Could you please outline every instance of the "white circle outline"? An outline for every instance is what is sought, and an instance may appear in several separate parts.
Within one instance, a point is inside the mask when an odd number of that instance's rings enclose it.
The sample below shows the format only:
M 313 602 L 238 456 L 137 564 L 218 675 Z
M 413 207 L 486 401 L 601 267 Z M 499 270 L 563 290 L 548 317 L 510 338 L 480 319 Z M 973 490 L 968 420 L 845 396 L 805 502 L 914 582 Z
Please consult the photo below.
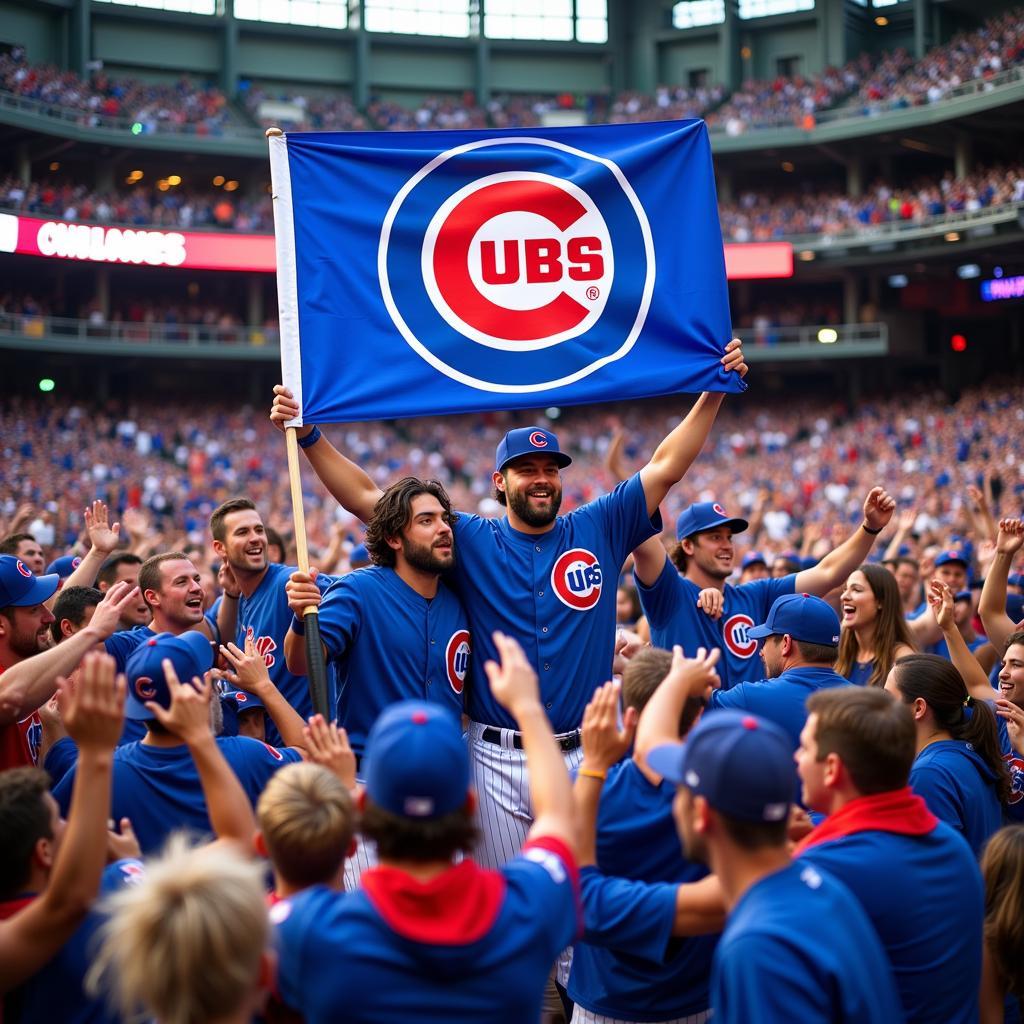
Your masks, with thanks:
M 604 255 L 606 270 L 601 279 L 609 281 L 604 299 L 587 312 L 587 316 L 576 327 L 542 339 L 525 342 L 502 339 L 473 328 L 459 317 L 442 296 L 433 269 L 433 260 L 439 231 L 452 211 L 468 196 L 490 185 L 511 181 L 535 181 L 550 185 L 573 197 L 590 213 L 596 214 L 609 241 L 611 234 L 603 215 L 591 197 L 573 182 L 540 172 L 514 171 L 497 173 L 477 179 L 455 192 L 438 208 L 426 230 L 421 253 L 421 271 L 427 293 L 439 314 L 458 333 L 470 340 L 490 348 L 514 352 L 537 351 L 564 343 L 589 331 L 602 316 L 614 281 L 615 268 L 614 253 L 610 251 Z M 517 311 L 509 309 L 509 314 L 514 316 Z
M 572 548 L 561 553 L 555 561 L 550 578 L 550 584 L 557 598 L 564 605 L 572 610 L 582 612 L 592 610 L 599 602 L 604 581 L 602 572 L 602 582 L 593 587 L 590 593 L 584 598 L 578 600 L 582 602 L 587 601 L 591 603 L 572 604 L 570 599 L 561 593 L 559 587 L 559 582 L 566 586 L 565 575 L 569 566 L 563 572 L 560 582 L 556 578 L 556 572 L 561 561 L 568 555 L 576 555 L 581 554 L 589 556 L 594 560 L 588 563 L 585 558 L 577 558 L 571 565 L 582 562 L 589 568 L 595 565 L 600 566 L 600 561 L 594 552 L 584 548 Z M 597 596 L 595 600 L 589 600 L 596 590 Z
M 427 363 L 446 376 L 475 389 L 497 393 L 531 393 L 564 386 L 584 378 L 602 367 L 625 356 L 634 346 L 646 319 L 652 297 L 655 275 L 655 255 L 649 223 L 642 205 L 622 171 L 614 162 L 553 140 L 525 136 L 482 140 L 462 145 L 437 155 L 408 180 L 395 196 L 383 222 L 378 250 L 378 277 L 386 309 L 405 341 Z M 391 292 L 387 269 L 387 249 L 392 227 L 403 202 L 415 186 L 440 165 L 455 156 L 484 147 L 516 144 L 532 144 L 559 150 L 603 165 L 613 174 L 633 208 L 643 237 L 647 269 L 643 292 L 635 321 L 620 348 L 571 374 L 553 381 L 529 384 L 500 384 L 476 379 L 449 366 L 427 349 L 411 331 L 398 309 Z

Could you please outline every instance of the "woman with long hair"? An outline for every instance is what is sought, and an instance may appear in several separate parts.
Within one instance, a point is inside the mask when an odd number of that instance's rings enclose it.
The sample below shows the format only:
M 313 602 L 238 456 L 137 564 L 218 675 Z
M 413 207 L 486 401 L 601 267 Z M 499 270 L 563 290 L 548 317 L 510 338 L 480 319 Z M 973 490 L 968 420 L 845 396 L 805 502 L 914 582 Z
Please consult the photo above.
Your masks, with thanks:
M 841 598 L 841 634 L 836 671 L 858 685 L 883 687 L 895 660 L 914 653 L 915 647 L 911 632 L 905 620 L 898 587 L 892 574 L 881 566 L 863 564 L 849 576 Z
M 994 712 L 988 704 L 970 697 L 962 677 L 950 662 L 936 655 L 916 654 L 897 660 L 886 682 L 886 688 L 911 709 L 915 723 L 917 752 L 910 776 L 911 786 L 925 801 L 932 813 L 962 833 L 978 857 L 988 838 L 1001 827 L 1003 807 L 1011 792 L 1010 776 L 1002 756 Z
M 985 885 L 985 911 L 981 1005 L 981 1024 L 1002 1024 L 1014 1015 L 1019 1019 L 1024 992 L 1024 825 L 1010 825 L 1000 830 L 990 838 L 981 861 L 981 869 Z

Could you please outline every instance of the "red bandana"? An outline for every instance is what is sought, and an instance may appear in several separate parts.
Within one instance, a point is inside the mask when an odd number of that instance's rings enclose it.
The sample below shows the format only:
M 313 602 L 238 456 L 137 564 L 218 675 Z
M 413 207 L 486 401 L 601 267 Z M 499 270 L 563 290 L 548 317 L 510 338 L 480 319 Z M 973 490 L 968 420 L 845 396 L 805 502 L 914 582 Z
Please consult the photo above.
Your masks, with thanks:
M 866 831 L 879 831 L 911 836 L 927 834 L 934 830 L 939 820 L 929 811 L 923 799 L 908 788 L 856 798 L 827 818 L 796 846 L 794 852 L 797 856 L 805 850 L 821 843 Z

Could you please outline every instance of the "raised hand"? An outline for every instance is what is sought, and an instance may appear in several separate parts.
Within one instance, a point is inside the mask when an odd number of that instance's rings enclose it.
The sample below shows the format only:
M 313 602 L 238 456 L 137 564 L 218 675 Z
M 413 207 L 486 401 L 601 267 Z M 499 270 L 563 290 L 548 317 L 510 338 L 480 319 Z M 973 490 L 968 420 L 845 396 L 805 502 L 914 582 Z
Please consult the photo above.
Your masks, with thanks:
M 312 606 L 319 607 L 322 596 L 315 582 L 318 570 L 312 566 L 308 574 L 297 571 L 291 574 L 285 588 L 288 604 L 296 618 L 301 619 L 305 608 Z
M 210 717 L 210 704 L 214 687 L 210 681 L 194 677 L 191 682 L 180 682 L 170 659 L 164 659 L 162 665 L 171 696 L 171 706 L 166 709 L 155 702 L 149 701 L 145 705 L 161 725 L 188 745 L 193 745 L 212 736 Z
M 113 829 L 114 821 L 108 822 L 107 843 L 107 858 L 109 864 L 124 859 L 141 859 L 141 849 L 129 818 L 123 817 L 120 821 L 120 832 Z
M 112 657 L 104 653 L 94 651 L 86 655 L 82 662 L 81 671 L 75 685 L 63 677 L 58 679 L 58 700 L 63 727 L 78 746 L 80 754 L 89 753 L 104 754 L 113 751 L 119 741 L 123 727 L 126 684 L 124 676 L 116 674 L 116 663 Z
M 328 723 L 322 715 L 313 715 L 304 729 L 305 747 L 310 760 L 328 769 L 350 790 L 356 788 L 356 757 L 350 745 L 346 731 L 334 722 Z
M 1005 720 L 1008 737 L 1012 746 L 1017 753 L 1024 755 L 1024 711 L 1015 704 L 1003 698 L 996 698 L 995 703 L 996 714 Z
M 998 554 L 1013 555 L 1019 551 L 1024 543 L 1024 520 L 1017 518 L 1004 518 L 999 521 L 999 530 L 996 542 L 996 550 Z
M 745 361 L 742 349 L 742 342 L 738 338 L 733 338 L 726 346 L 724 355 L 721 360 L 723 367 L 728 371 L 734 371 L 738 372 L 741 378 L 746 376 L 749 368 Z
M 291 391 L 282 385 L 275 385 L 273 391 L 274 397 L 270 415 L 271 422 L 279 429 L 284 430 L 286 423 L 299 416 L 299 404 L 294 398 Z M 313 428 L 311 424 L 297 428 L 297 436 L 301 438 L 309 434 Z
M 250 636 L 246 639 L 244 652 L 231 642 L 220 646 L 220 652 L 234 670 L 224 674 L 234 686 L 256 694 L 271 681 L 264 656 L 258 652 L 254 638 Z
M 706 696 L 710 688 L 717 688 L 721 683 L 715 667 L 721 657 L 721 650 L 715 647 L 709 652 L 703 647 L 698 649 L 695 658 L 685 658 L 681 645 L 674 645 L 673 650 L 673 660 L 668 674 L 662 684 L 680 688 L 690 697 L 699 697 Z
M 608 682 L 597 689 L 585 710 L 581 730 L 583 754 L 582 766 L 589 770 L 604 772 L 625 757 L 633 743 L 638 716 L 635 708 L 627 708 L 623 714 L 620 728 L 618 711 L 621 687 L 618 683 Z
M 139 596 L 139 587 L 130 585 L 127 581 L 118 581 L 111 586 L 95 609 L 89 624 L 89 628 L 100 633 L 103 640 L 112 635 L 118 629 L 121 616 L 125 609 L 135 604 Z
M 696 602 L 699 609 L 716 621 L 721 618 L 724 608 L 724 593 L 719 589 L 712 587 L 700 591 Z
M 98 552 L 109 554 L 115 550 L 119 541 L 120 523 L 114 523 L 112 527 L 109 522 L 109 513 L 107 505 L 99 500 L 94 500 L 91 507 L 84 510 L 85 527 L 92 548 Z
M 896 506 L 895 499 L 880 486 L 875 486 L 868 494 L 863 505 L 864 523 L 873 531 L 883 529 L 890 521 Z
M 493 661 L 486 662 L 484 667 L 490 684 L 492 694 L 499 703 L 515 717 L 517 708 L 540 701 L 539 688 L 537 676 L 517 641 L 497 631 L 492 636 L 500 658 L 500 664 Z
M 956 628 L 953 613 L 955 596 L 947 584 L 940 580 L 934 578 L 929 584 L 926 596 L 929 605 L 941 630 L 946 632 Z

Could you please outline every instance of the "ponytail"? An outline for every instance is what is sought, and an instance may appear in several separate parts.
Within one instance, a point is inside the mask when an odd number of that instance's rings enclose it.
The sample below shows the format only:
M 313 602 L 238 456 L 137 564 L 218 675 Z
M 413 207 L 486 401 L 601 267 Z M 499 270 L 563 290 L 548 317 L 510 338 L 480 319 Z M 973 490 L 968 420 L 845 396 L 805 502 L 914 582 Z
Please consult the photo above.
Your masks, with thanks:
M 919 698 L 926 702 L 938 726 L 957 740 L 969 743 L 994 775 L 996 791 L 1001 803 L 1005 804 L 1011 794 L 1011 783 L 1008 769 L 1003 761 L 995 715 L 987 703 L 971 698 L 961 675 L 949 660 L 930 654 L 915 654 L 896 660 L 896 684 L 904 700 L 909 703 Z

